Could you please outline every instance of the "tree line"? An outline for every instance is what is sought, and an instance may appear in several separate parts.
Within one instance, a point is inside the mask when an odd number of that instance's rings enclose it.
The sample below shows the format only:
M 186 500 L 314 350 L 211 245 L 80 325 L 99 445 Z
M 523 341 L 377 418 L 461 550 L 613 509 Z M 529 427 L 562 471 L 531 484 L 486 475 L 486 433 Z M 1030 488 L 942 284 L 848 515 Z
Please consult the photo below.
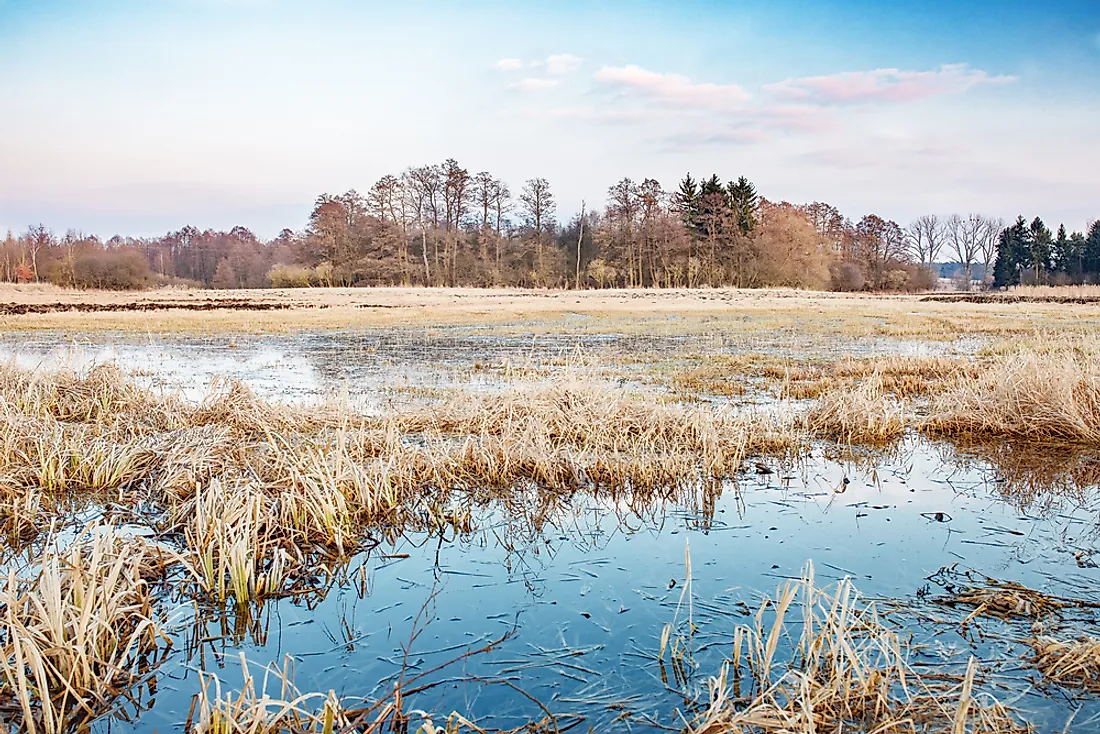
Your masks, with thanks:
M 70 287 L 120 289 L 172 283 L 221 288 L 384 285 L 566 288 L 775 286 L 843 290 L 925 290 L 935 285 L 935 263 L 945 255 L 962 266 L 964 285 L 971 286 L 971 269 L 981 263 L 987 286 L 1026 282 L 1092 282 L 1100 280 L 1100 228 L 1052 236 L 1039 219 L 1006 227 L 1000 220 L 980 215 L 922 216 L 905 227 L 872 213 L 853 221 L 827 203 L 795 204 L 766 200 L 745 176 L 725 180 L 716 174 L 698 180 L 687 174 L 670 192 L 654 179 L 623 179 L 608 187 L 603 207 L 582 210 L 561 222 L 551 184 L 544 178 L 528 179 L 517 192 L 487 171 L 472 173 L 453 159 L 380 177 L 364 195 L 354 190 L 318 196 L 302 231 L 284 230 L 274 239 L 262 240 L 242 226 L 227 232 L 186 227 L 156 238 L 113 237 L 105 241 L 72 230 L 60 237 L 40 224 L 17 236 L 9 232 L 0 250 L 0 280 L 44 281 Z

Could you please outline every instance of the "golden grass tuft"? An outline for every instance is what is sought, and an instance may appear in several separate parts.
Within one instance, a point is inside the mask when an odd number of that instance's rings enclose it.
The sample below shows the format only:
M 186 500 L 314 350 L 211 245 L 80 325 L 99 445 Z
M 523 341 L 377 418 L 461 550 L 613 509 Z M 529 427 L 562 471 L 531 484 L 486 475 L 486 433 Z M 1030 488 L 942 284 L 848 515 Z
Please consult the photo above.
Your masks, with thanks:
M 1100 694 L 1100 640 L 1090 636 L 1085 636 L 1075 640 L 1060 640 L 1050 637 L 1039 637 L 1030 641 L 1035 653 L 1034 664 L 1047 680 L 1066 687 L 1083 689 L 1093 694 Z
M 757 734 L 847 731 L 906 732 L 1028 732 L 1003 706 L 993 700 L 979 702 L 973 691 L 978 666 L 973 659 L 955 686 L 927 682 L 909 663 L 907 644 L 881 620 L 874 605 L 864 601 L 848 579 L 829 587 L 816 586 L 812 566 L 807 564 L 800 579 L 783 583 L 773 598 L 766 598 L 750 624 L 739 626 L 735 632 L 732 658 L 709 683 L 709 705 L 687 728 L 694 734 L 752 733 Z
M 848 444 L 888 445 L 896 442 L 905 434 L 906 420 L 903 406 L 897 399 L 884 393 L 881 381 L 877 376 L 873 376 L 852 390 L 828 392 L 809 409 L 803 418 L 806 429 L 815 435 Z
M 59 733 L 109 710 L 130 686 L 156 666 L 158 653 L 168 644 L 153 616 L 152 593 L 146 577 L 158 574 L 164 560 L 140 539 L 124 539 L 106 528 L 92 526 L 64 550 L 53 544 L 36 563 L 37 570 L 27 577 L 10 570 L 2 596 L 3 616 L 0 620 L 0 664 L 4 691 L 19 703 L 20 726 L 30 732 Z
M 216 676 L 206 673 L 201 674 L 201 688 L 192 707 L 192 717 L 183 730 L 189 734 L 306 734 L 332 734 L 350 723 L 341 704 L 331 690 L 328 694 L 312 693 L 301 694 L 293 685 L 289 659 L 281 668 L 267 667 L 259 686 L 251 674 L 243 653 L 240 657 L 244 681 L 241 691 L 222 693 L 220 680 Z M 269 685 L 278 685 L 278 693 L 269 690 Z
M 1045 355 L 1023 353 L 998 360 L 976 379 L 964 381 L 935 398 L 929 408 L 929 417 L 919 426 L 926 434 L 959 438 L 971 441 L 1010 438 L 1032 441 L 1100 443 L 1100 358 L 1064 351 Z

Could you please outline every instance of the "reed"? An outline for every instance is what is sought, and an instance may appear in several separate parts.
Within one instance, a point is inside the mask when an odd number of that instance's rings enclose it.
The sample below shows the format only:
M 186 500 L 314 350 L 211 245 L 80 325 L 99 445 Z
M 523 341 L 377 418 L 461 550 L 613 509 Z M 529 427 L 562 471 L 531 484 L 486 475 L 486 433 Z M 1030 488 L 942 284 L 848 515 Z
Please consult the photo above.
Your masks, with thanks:
M 30 732 L 61 733 L 106 711 L 132 685 L 156 665 L 158 652 L 166 650 L 168 642 L 154 617 L 151 589 L 147 578 L 161 573 L 163 561 L 141 540 L 122 538 L 105 527 L 91 526 L 65 550 L 54 543 L 36 563 L 37 571 L 26 577 L 11 569 L 2 593 L 3 618 L 0 622 L 0 663 L 5 691 L 19 703 L 19 726 Z
M 978 378 L 962 382 L 932 400 L 928 416 L 919 426 L 928 435 L 957 438 L 973 442 L 1005 438 L 1022 439 L 1026 441 L 1100 443 L 1100 358 L 1070 350 L 1048 354 L 1022 353 L 998 360 Z
M 212 674 L 200 673 L 201 687 L 192 705 L 192 716 L 184 728 L 188 734 L 330 734 L 350 724 L 342 705 L 331 690 L 327 694 L 311 693 L 302 694 L 294 687 L 290 659 L 286 660 L 282 668 L 266 667 L 259 685 L 249 669 L 245 656 L 242 652 L 240 658 L 244 681 L 240 691 L 223 693 L 220 680 Z M 278 692 L 269 691 L 269 686 L 278 686 Z
M 1060 640 L 1050 637 L 1039 637 L 1030 641 L 1035 653 L 1034 664 L 1047 680 L 1066 687 L 1081 689 L 1093 694 L 1100 694 L 1100 639 L 1090 636 L 1084 636 L 1075 640 Z
M 885 393 L 880 379 L 875 375 L 854 389 L 828 392 L 813 405 L 804 416 L 804 427 L 814 435 L 847 444 L 889 445 L 897 442 L 903 435 L 906 429 L 906 419 L 903 406 L 896 398 Z
M 846 731 L 944 732 L 1027 732 L 1028 728 L 1018 723 L 1004 707 L 994 701 L 980 702 L 973 691 L 977 668 L 973 659 L 958 684 L 948 690 L 923 678 L 910 663 L 908 645 L 884 623 L 873 604 L 865 602 L 848 579 L 828 587 L 816 586 L 812 565 L 807 565 L 800 579 L 783 583 L 774 596 L 765 598 L 751 623 L 736 628 L 732 658 L 709 683 L 709 705 L 688 727 L 695 734 Z

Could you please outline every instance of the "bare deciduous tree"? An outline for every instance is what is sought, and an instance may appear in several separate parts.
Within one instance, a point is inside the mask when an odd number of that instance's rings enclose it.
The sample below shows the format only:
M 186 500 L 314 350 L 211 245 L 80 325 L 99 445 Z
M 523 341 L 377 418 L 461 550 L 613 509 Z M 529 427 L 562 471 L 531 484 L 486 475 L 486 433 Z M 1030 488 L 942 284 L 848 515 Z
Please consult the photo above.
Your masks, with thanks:
M 527 220 L 528 226 L 532 228 L 536 246 L 536 275 L 541 282 L 545 275 L 545 264 L 543 248 L 544 232 L 552 227 L 555 208 L 555 203 L 548 181 L 543 178 L 533 178 L 526 182 L 520 197 Z
M 934 214 L 920 216 L 906 228 L 905 233 L 909 247 L 913 255 L 922 266 L 929 267 L 935 262 L 944 243 L 944 233 L 945 223 Z

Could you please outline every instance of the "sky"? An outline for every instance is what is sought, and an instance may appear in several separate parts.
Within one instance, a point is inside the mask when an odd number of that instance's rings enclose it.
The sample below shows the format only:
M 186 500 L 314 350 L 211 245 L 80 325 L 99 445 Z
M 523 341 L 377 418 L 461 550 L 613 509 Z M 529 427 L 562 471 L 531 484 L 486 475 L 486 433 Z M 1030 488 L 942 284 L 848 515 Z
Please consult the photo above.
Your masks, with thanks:
M 797 202 L 826 201 L 854 219 L 871 212 L 904 224 L 923 213 L 981 213 L 1010 220 L 1021 214 L 1079 231 L 1100 214 L 1100 2 L 796 0 L 596 2 L 292 0 L 0 0 L 0 231 L 42 223 L 56 231 L 152 236 L 187 225 L 227 229 L 240 224 L 265 237 L 304 226 L 314 199 L 323 192 L 366 191 L 382 175 L 454 157 L 472 173 L 486 169 L 518 191 L 529 177 L 549 179 L 561 219 L 604 203 L 608 186 L 623 178 L 654 178 L 671 191 L 684 175 L 750 178 L 767 199 Z

